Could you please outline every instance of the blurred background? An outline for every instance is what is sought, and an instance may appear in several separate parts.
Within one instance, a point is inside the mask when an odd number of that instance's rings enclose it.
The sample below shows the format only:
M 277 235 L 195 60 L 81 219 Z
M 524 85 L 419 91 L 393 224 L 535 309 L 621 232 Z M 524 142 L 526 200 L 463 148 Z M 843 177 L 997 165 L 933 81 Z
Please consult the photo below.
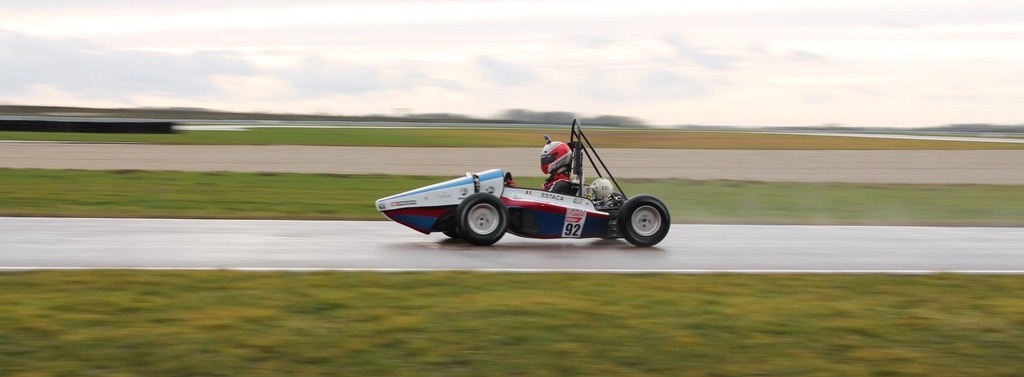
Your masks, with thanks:
M 151 1 L 105 0 L 77 1 L 48 0 L 0 4 L 0 104 L 102 107 L 177 107 L 249 112 L 362 115 L 403 115 L 413 113 L 450 113 L 489 118 L 509 109 L 571 112 L 581 116 L 620 115 L 651 125 L 830 125 L 920 127 L 959 123 L 1020 124 L 1024 55 L 1018 44 L 1024 37 L 1024 3 L 1006 0 L 932 2 L 924 0 L 832 2 L 789 0 L 767 2 L 739 0 L 704 1 L 403 1 L 219 0 Z
M 585 375 L 824 376 L 1020 376 L 1024 370 L 1024 302 L 1020 294 L 1024 264 L 1024 117 L 1024 3 L 1018 0 L 698 1 L 584 1 L 39 0 L 0 2 L 0 304 L 0 376 L 379 376 Z M 437 234 L 423 235 L 384 220 L 372 203 L 378 198 L 497 166 L 511 170 L 522 187 L 541 186 L 538 156 L 544 133 L 564 142 L 573 117 L 579 117 L 627 194 L 649 193 L 666 201 L 674 224 L 665 243 L 639 250 L 619 240 L 527 240 L 508 235 L 493 248 L 474 248 Z

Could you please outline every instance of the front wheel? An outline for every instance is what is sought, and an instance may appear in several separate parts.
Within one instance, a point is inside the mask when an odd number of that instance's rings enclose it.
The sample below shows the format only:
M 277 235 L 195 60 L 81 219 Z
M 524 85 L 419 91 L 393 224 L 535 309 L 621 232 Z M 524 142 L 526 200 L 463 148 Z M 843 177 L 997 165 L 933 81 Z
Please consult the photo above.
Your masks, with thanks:
M 507 210 L 503 202 L 496 196 L 485 193 L 475 193 L 464 199 L 456 209 L 456 231 L 459 236 L 474 245 L 484 246 L 493 244 L 502 238 L 507 228 Z
M 634 246 L 645 247 L 654 246 L 664 239 L 668 232 L 671 223 L 669 213 L 664 203 L 655 197 L 647 195 L 639 195 L 626 201 L 621 208 L 618 218 L 618 225 L 625 239 Z

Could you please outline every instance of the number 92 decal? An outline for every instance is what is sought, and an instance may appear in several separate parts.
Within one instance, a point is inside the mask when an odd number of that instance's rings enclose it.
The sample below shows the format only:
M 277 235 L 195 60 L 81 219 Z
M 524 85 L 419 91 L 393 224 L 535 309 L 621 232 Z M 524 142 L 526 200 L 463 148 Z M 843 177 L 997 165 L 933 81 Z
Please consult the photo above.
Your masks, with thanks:
M 565 220 L 561 236 L 564 238 L 580 238 L 582 228 L 586 217 L 586 211 L 581 209 L 569 208 L 566 213 Z

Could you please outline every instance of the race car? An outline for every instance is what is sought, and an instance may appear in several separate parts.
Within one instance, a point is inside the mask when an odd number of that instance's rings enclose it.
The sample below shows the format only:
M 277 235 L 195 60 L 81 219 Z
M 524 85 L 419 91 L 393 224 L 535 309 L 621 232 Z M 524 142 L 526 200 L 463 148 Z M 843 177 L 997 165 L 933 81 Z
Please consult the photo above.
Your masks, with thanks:
M 522 237 L 543 239 L 578 238 L 624 239 L 635 246 L 648 247 L 658 244 L 668 233 L 671 222 L 667 206 L 658 198 L 648 195 L 626 196 L 584 133 L 579 120 L 573 120 L 568 146 L 573 150 L 571 165 L 570 194 L 553 193 L 536 188 L 515 187 L 511 173 L 498 169 L 485 170 L 458 178 L 389 196 L 376 201 L 376 209 L 389 219 L 425 234 L 440 232 L 451 238 L 462 239 L 471 244 L 482 246 L 491 245 L 500 240 L 506 232 Z M 585 185 L 583 159 L 584 155 L 598 176 L 591 185 Z

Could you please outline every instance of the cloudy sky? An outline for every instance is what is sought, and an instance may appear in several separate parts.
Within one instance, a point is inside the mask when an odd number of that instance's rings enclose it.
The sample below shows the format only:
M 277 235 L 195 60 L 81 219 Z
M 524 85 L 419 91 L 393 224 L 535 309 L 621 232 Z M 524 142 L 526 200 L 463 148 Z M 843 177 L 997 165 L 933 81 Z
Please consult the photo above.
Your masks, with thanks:
M 677 124 L 923 126 L 970 122 L 1024 124 L 1024 2 L 1017 0 L 873 0 L 563 1 L 386 0 L 370 1 L 262 0 L 16 0 L 0 3 L 0 104 L 96 106 L 177 106 L 246 111 L 358 114 L 449 112 L 489 117 L 509 108 L 573 112 L 586 116 L 605 114 L 633 116 L 655 125 Z

